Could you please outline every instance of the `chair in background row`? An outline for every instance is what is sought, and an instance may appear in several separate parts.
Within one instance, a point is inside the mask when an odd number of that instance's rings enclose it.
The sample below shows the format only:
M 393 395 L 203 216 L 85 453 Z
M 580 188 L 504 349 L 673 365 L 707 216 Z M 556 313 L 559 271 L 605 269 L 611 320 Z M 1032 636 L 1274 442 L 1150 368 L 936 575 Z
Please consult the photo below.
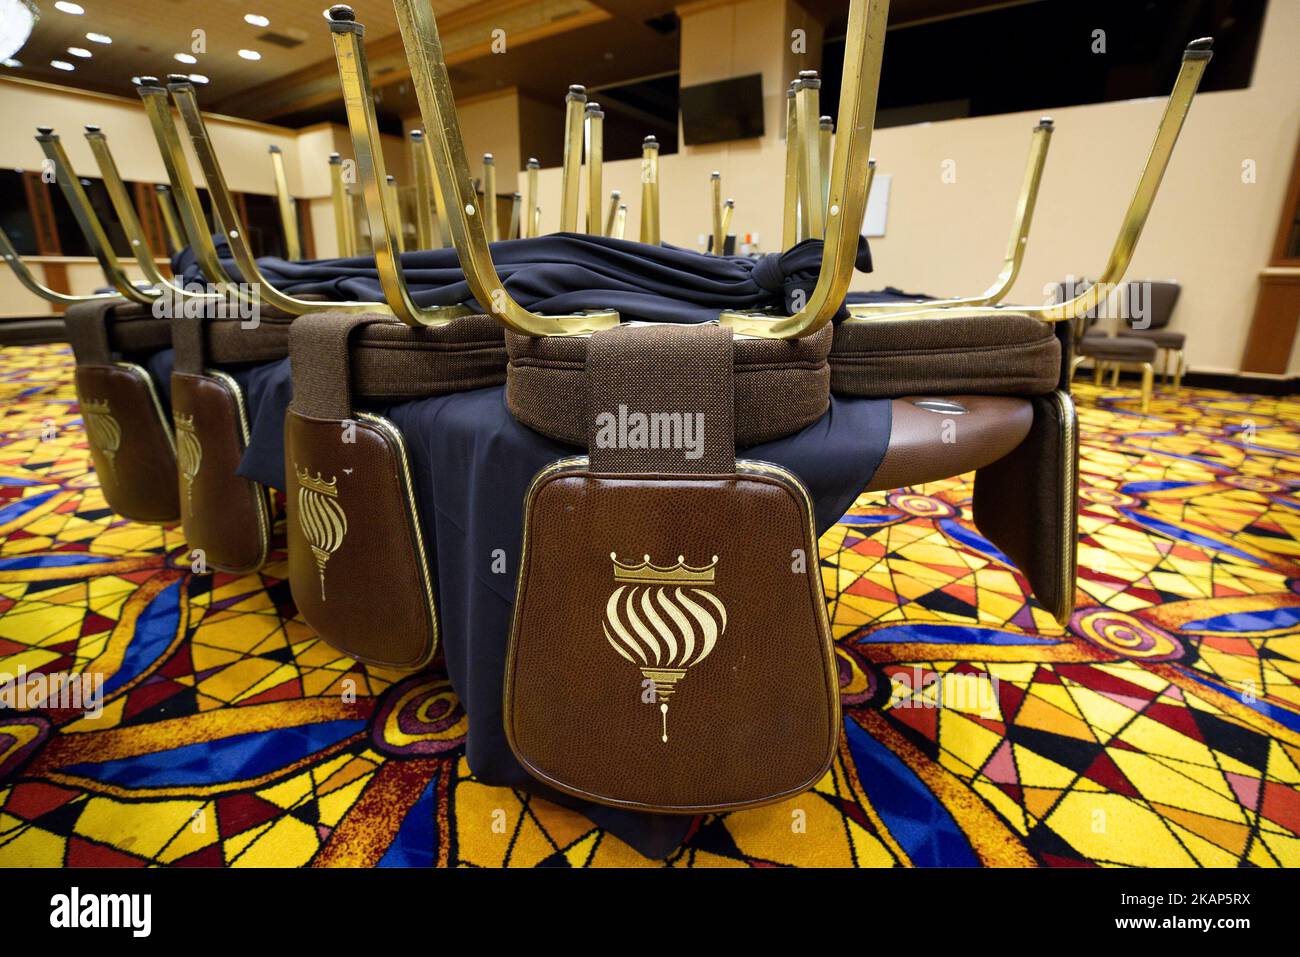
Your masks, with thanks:
M 1174 361 L 1173 382 L 1175 390 L 1179 389 L 1186 368 L 1185 349 L 1186 334 L 1168 328 L 1181 293 L 1181 285 L 1174 280 L 1135 280 L 1130 282 L 1144 302 L 1140 317 L 1131 317 L 1127 323 L 1118 327 L 1119 338 L 1142 340 L 1154 343 L 1162 358 L 1161 371 L 1165 385 L 1169 382 L 1171 357 Z
M 1167 329 L 1182 287 L 1171 281 L 1132 280 L 1122 284 L 1105 300 L 1111 326 L 1107 331 L 1098 330 L 1099 316 L 1094 308 L 1076 327 L 1075 368 L 1084 360 L 1092 361 L 1095 385 L 1101 386 L 1106 373 L 1110 372 L 1112 389 L 1117 386 L 1120 371 L 1125 368 L 1135 369 L 1141 376 L 1141 411 L 1149 411 L 1157 359 L 1163 354 L 1163 379 L 1168 385 L 1170 356 L 1176 357 L 1173 381 L 1175 390 L 1179 389 L 1185 366 L 1185 333 Z M 1057 300 L 1063 301 L 1071 282 L 1057 286 Z M 1075 280 L 1072 284 L 1076 291 L 1092 284 Z

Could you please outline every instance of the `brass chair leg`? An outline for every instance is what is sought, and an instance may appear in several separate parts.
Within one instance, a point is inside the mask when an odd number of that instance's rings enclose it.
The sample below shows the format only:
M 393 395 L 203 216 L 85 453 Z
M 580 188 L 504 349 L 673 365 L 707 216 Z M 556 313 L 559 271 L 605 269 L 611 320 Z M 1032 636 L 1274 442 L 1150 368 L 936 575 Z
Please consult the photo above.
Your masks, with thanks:
M 1118 387 L 1119 377 L 1121 365 L 1119 362 L 1111 364 L 1111 379 L 1110 386 L 1112 390 Z
M 1178 352 L 1174 384 L 1175 391 L 1180 390 L 1183 376 L 1186 370 L 1186 361 L 1184 351 L 1180 349 Z
M 1161 381 L 1163 386 L 1168 386 L 1169 382 L 1169 370 L 1170 350 L 1162 348 L 1159 351 L 1161 358 Z
M 1093 362 L 1094 382 L 1094 386 L 1100 388 L 1102 385 L 1102 380 L 1104 372 L 1104 362 L 1094 359 Z
M 1205 69 L 1212 56 L 1212 38 L 1201 38 L 1190 43 L 1185 50 L 1179 73 L 1158 126 L 1152 146 L 1103 273 L 1080 295 L 1066 302 L 1042 306 L 1019 306 L 1013 311 L 1047 322 L 1070 321 L 1088 314 L 1123 277 L 1148 217 L 1180 132 Z M 920 306 L 914 311 L 890 312 L 889 319 L 936 318 L 957 318 L 988 315 L 987 311 L 967 307 L 931 308 Z M 837 150 L 845 125 L 838 123 Z M 851 316 L 848 322 L 865 321 Z
M 1149 411 L 1154 375 L 1154 365 L 1150 362 L 1142 363 L 1141 411 L 1144 415 Z

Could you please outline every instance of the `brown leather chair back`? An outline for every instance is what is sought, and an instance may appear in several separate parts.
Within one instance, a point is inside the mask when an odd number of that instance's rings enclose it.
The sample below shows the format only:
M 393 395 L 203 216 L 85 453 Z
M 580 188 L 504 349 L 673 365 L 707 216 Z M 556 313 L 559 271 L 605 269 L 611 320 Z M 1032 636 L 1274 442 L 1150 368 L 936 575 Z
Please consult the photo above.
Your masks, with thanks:
M 295 397 L 285 421 L 289 579 L 294 600 L 307 623 L 332 646 L 361 661 L 404 670 L 423 668 L 437 652 L 438 636 L 435 589 L 404 439 L 390 420 L 358 410 L 354 402 L 399 400 L 486 387 L 505 380 L 505 352 L 499 325 L 487 316 L 466 316 L 444 326 L 413 328 L 384 315 L 316 313 L 297 318 L 289 335 Z
M 236 473 L 250 437 L 250 422 L 243 389 L 232 376 L 208 366 L 213 358 L 209 338 L 217 328 L 249 349 L 262 340 L 272 340 L 260 348 L 282 356 L 287 350 L 286 331 L 290 317 L 263 320 L 255 328 L 238 331 L 239 320 L 210 320 L 194 316 L 181 316 L 171 320 L 175 359 L 171 382 L 172 412 L 176 429 L 182 523 L 188 545 L 193 552 L 202 552 L 207 567 L 238 574 L 258 570 L 267 560 L 271 530 L 271 501 L 268 489 Z
M 140 366 L 129 361 L 132 352 L 142 353 L 168 347 L 170 341 L 165 318 L 159 321 L 123 299 L 73 304 L 63 318 L 76 360 L 75 385 L 84 420 L 92 458 L 106 502 L 119 515 L 138 522 L 172 524 L 179 516 L 176 457 L 173 434 L 150 375 Z M 132 314 L 133 319 L 116 328 L 115 313 L 120 308 Z
M 839 736 L 839 696 L 809 497 L 798 478 L 782 468 L 735 457 L 735 362 L 731 331 L 714 326 L 649 326 L 615 328 L 590 337 L 586 361 L 589 456 L 563 460 L 538 473 L 525 502 L 524 546 L 506 674 L 504 723 L 514 754 L 532 775 L 563 792 L 599 803 L 649 811 L 687 813 L 724 810 L 775 801 L 812 786 L 827 772 Z

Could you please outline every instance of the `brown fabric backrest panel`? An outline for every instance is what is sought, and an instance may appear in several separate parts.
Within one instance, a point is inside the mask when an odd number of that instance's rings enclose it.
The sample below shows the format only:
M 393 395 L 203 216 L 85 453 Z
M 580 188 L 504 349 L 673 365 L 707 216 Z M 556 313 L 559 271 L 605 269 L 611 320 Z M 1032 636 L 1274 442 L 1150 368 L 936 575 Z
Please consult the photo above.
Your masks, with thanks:
M 831 343 L 832 330 L 828 327 L 811 336 L 795 340 L 737 339 L 733 340 L 735 443 L 740 449 L 795 433 L 820 418 L 828 408 L 831 371 L 827 361 Z M 534 338 L 506 332 L 506 348 L 510 358 L 506 381 L 506 399 L 509 410 L 521 423 L 549 437 L 582 448 L 588 440 L 587 415 L 590 400 L 585 372 L 589 337 L 556 337 Z
M 1128 305 L 1132 311 L 1128 314 L 1137 320 L 1135 306 L 1146 311 L 1145 319 L 1150 329 L 1162 329 L 1168 326 L 1181 293 L 1181 285 L 1177 282 L 1169 280 L 1133 280 L 1125 283 L 1120 294 L 1129 298 L 1120 300 Z
M 962 393 L 996 395 L 1039 395 L 1054 391 L 1061 375 L 1061 348 L 1051 325 L 1022 314 L 992 311 L 986 316 L 933 319 L 886 319 L 846 322 L 836 327 L 831 357 L 831 389 L 837 394 L 867 397 Z

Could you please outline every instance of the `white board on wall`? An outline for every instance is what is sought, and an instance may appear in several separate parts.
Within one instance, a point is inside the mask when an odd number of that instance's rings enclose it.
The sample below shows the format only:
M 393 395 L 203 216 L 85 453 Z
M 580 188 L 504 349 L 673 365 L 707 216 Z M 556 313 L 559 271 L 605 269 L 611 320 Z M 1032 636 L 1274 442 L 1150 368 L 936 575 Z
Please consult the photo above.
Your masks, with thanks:
M 877 172 L 874 177 L 865 212 L 862 234 L 867 237 L 883 237 L 886 232 L 887 218 L 892 175 Z

